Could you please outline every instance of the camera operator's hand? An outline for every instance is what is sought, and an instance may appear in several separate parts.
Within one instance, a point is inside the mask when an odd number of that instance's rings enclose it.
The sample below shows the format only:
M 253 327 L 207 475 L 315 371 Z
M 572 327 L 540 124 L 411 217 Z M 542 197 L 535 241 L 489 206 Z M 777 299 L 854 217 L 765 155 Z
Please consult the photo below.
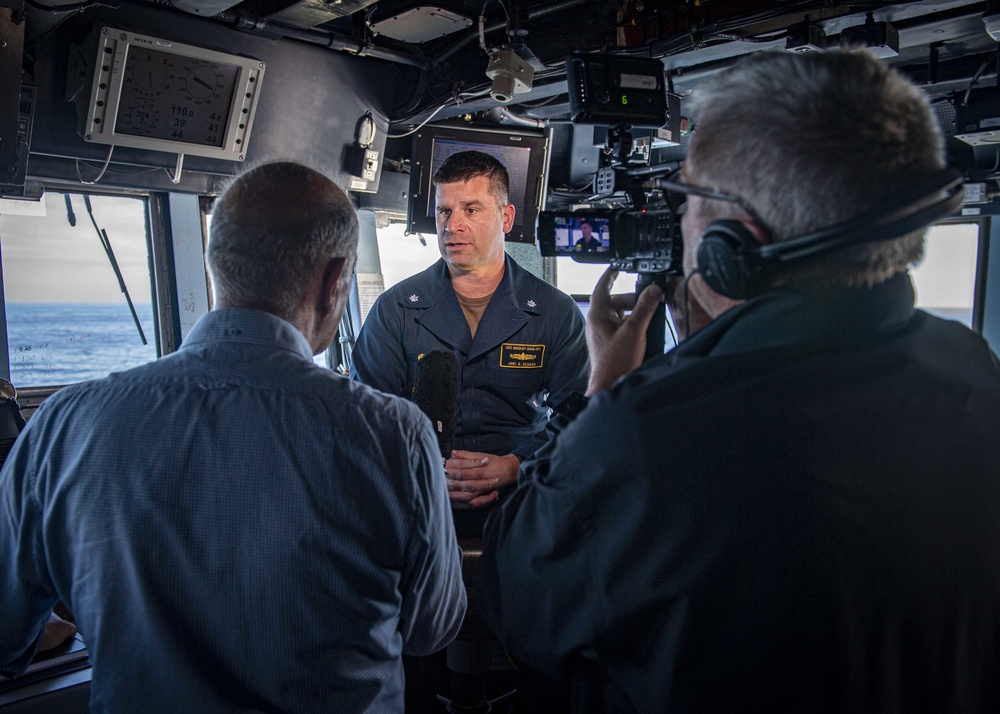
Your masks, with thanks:
M 637 299 L 634 294 L 611 295 L 611 289 L 619 271 L 608 268 L 600 278 L 593 293 L 587 318 L 586 335 L 591 365 L 590 379 L 587 394 L 591 395 L 609 387 L 620 377 L 641 365 L 646 348 L 646 332 L 662 296 L 662 290 L 654 284 L 646 287 Z

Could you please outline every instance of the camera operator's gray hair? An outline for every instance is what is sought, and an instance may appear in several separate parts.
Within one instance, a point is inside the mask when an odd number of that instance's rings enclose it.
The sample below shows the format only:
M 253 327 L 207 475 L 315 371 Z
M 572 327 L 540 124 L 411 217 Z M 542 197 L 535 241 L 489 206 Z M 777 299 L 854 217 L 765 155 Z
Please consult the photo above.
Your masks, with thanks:
M 347 281 L 357 253 L 358 223 L 354 208 L 346 194 L 323 174 L 298 163 L 282 161 L 263 164 L 250 169 L 233 180 L 216 202 L 212 217 L 207 259 L 217 302 L 259 308 L 287 319 L 294 316 L 302 300 L 307 281 L 313 276 L 317 265 L 335 258 L 347 258 Z
M 690 147 L 690 181 L 744 198 L 754 208 L 778 241 L 850 219 L 917 181 L 939 172 L 944 166 L 942 137 L 925 96 L 910 82 L 865 51 L 836 51 L 802 55 L 770 51 L 757 53 L 698 86 L 689 105 L 697 124 Z M 789 279 L 802 278 L 849 285 L 874 285 L 907 268 L 922 256 L 924 229 L 903 237 L 834 252 L 789 274 Z M 733 216 L 733 207 L 707 200 L 704 207 L 718 218 Z

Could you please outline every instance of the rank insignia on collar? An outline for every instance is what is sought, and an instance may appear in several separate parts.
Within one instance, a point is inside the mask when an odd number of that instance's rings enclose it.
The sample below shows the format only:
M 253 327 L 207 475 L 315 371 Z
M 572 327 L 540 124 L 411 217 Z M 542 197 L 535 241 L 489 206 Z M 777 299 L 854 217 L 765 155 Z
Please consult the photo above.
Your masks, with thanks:
M 408 296 L 408 300 L 412 303 L 419 302 L 420 298 L 418 294 L 415 293 Z
M 525 305 L 530 308 L 534 308 L 537 307 L 537 303 L 533 300 L 529 299 L 530 300 L 526 301 Z

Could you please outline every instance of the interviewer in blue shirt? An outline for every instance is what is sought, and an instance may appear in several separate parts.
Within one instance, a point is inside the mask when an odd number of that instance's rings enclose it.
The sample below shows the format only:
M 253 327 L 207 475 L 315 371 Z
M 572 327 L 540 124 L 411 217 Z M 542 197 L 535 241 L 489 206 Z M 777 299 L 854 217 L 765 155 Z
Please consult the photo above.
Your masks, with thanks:
M 13 675 L 33 656 L 51 608 L 60 599 L 72 611 L 93 660 L 92 712 L 402 711 L 402 654 L 427 655 L 453 639 L 464 616 L 466 601 L 440 454 L 428 419 L 410 402 L 377 392 L 315 365 L 311 358 L 330 344 L 345 305 L 357 248 L 357 221 L 347 196 L 327 178 L 297 163 L 262 164 L 237 178 L 216 204 L 207 256 L 217 308 L 200 320 L 178 351 L 146 366 L 63 389 L 42 405 L 19 438 L 0 475 L 0 670 Z

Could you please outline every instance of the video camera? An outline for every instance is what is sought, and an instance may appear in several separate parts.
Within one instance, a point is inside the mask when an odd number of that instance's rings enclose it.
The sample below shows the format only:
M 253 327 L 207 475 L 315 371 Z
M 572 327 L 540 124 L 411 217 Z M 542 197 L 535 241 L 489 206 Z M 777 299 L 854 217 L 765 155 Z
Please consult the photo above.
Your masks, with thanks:
M 683 246 L 679 222 L 675 214 L 668 208 L 595 208 L 572 211 L 543 211 L 539 214 L 537 234 L 541 256 L 568 256 L 580 263 L 606 263 L 619 270 L 643 274 L 682 275 Z
M 663 65 L 659 60 L 587 53 L 570 55 L 566 61 L 571 123 L 607 126 L 607 138 L 594 179 L 594 199 L 610 200 L 616 192 L 626 192 L 631 206 L 624 208 L 596 207 L 572 211 L 542 211 L 538 217 L 536 234 L 541 256 L 568 256 L 581 263 L 606 263 L 617 269 L 661 280 L 664 275 L 682 275 L 683 245 L 678 217 L 663 199 L 649 201 L 647 182 L 657 171 L 639 170 L 640 164 L 649 164 L 654 133 L 668 145 L 678 146 L 681 127 L 680 98 L 667 90 Z M 634 129 L 648 129 L 641 161 L 633 161 L 637 142 L 632 140 Z

